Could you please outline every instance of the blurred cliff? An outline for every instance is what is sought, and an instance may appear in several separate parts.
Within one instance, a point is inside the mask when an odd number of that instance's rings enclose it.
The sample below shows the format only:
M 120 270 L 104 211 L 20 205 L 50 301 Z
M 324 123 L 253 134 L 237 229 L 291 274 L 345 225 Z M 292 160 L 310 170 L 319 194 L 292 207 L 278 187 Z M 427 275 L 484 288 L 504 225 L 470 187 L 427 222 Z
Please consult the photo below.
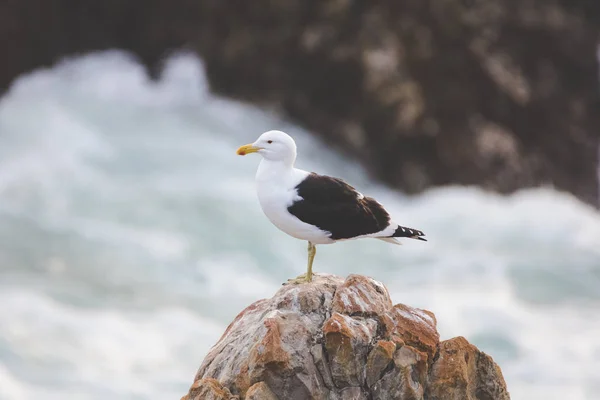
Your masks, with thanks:
M 600 20 L 600 3 L 593 0 L 497 0 L 309 1 L 135 0 L 79 1 L 7 0 L 0 3 L 0 90 L 6 90 L 16 76 L 37 67 L 52 64 L 67 55 L 108 48 L 121 48 L 134 52 L 156 77 L 160 72 L 161 62 L 170 52 L 182 48 L 197 52 L 204 60 L 213 91 L 275 108 L 324 137 L 327 141 L 362 161 L 377 178 L 411 193 L 433 186 L 451 183 L 476 184 L 502 192 L 547 183 L 573 193 L 588 203 L 598 204 L 597 164 L 600 127 L 600 104 L 596 53 Z

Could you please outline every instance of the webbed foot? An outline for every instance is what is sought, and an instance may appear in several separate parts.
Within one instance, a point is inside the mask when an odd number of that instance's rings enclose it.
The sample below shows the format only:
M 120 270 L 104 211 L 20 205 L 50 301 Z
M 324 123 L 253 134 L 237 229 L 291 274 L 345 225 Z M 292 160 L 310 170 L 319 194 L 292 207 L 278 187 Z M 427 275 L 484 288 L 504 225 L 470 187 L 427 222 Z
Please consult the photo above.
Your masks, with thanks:
M 284 285 L 294 284 L 301 284 L 310 283 L 312 280 L 312 273 L 308 278 L 306 273 L 301 275 L 295 278 L 289 279 L 287 281 Z

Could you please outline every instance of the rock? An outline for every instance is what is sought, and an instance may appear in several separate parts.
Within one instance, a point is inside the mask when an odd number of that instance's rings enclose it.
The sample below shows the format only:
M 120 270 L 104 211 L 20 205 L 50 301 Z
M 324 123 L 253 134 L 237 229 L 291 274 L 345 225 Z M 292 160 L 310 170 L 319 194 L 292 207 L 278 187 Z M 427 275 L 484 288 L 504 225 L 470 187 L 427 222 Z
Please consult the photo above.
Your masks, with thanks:
M 238 399 L 238 397 L 231 394 L 228 389 L 223 387 L 216 379 L 210 378 L 202 379 L 195 382 L 190 389 L 189 393 L 180 400 L 231 400 Z
M 396 345 L 393 341 L 379 340 L 370 352 L 367 359 L 367 363 L 365 367 L 366 371 L 366 382 L 369 388 L 371 387 L 382 377 L 383 373 L 391 363 L 396 349 Z
M 332 317 L 326 321 L 323 327 L 324 341 L 325 349 L 327 353 L 334 384 L 338 387 L 356 386 L 357 387 L 364 385 L 364 364 L 369 347 L 369 343 L 372 341 L 374 333 L 376 327 L 374 321 L 367 325 L 366 321 L 361 321 L 354 318 L 342 315 L 338 313 L 334 313 Z
M 392 307 L 392 303 L 386 288 L 381 284 L 373 280 L 364 279 L 364 277 L 355 275 L 351 275 L 346 280 L 336 291 L 333 301 L 332 310 L 339 313 L 354 316 L 358 315 L 367 316 L 374 316 L 383 314 Z
M 250 387 L 250 388 L 246 394 L 245 400 L 249 400 L 279 400 L 278 399 L 264 382 L 258 382 Z
M 413 0 L 390 2 L 363 2 L 332 0 L 319 2 L 258 0 L 242 4 L 213 0 L 139 0 L 121 1 L 73 0 L 16 0 L 0 2 L 0 36 L 11 39 L 0 42 L 0 91 L 6 89 L 17 75 L 37 67 L 49 65 L 66 56 L 112 47 L 130 50 L 146 65 L 153 76 L 159 75 L 164 55 L 181 47 L 202 56 L 213 91 L 276 108 L 364 163 L 372 174 L 392 186 L 414 193 L 432 186 L 451 184 L 478 185 L 504 193 L 546 183 L 572 193 L 590 204 L 598 205 L 597 163 L 600 128 L 598 78 L 596 52 L 600 14 L 600 1 L 583 0 L 526 2 L 519 0 L 470 1 L 460 0 Z
M 394 306 L 384 285 L 365 276 L 351 275 L 346 279 L 318 273 L 311 284 L 284 285 L 272 298 L 258 301 L 241 312 L 234 320 L 203 361 L 185 400 L 235 398 L 242 400 L 303 399 L 341 400 L 394 399 L 417 399 L 506 400 L 509 396 L 500 369 L 490 358 L 462 338 L 439 342 L 435 316 L 427 311 L 400 304 Z
M 458 337 L 441 343 L 439 347 L 438 359 L 434 362 L 430 374 L 431 383 L 428 387 L 428 399 L 433 400 L 463 400 L 496 399 L 508 399 L 509 396 L 505 385 L 497 384 L 504 380 L 500 369 L 489 356 L 481 352 L 474 346 L 468 343 L 464 337 Z
M 360 387 L 346 387 L 340 391 L 340 400 L 368 400 L 368 398 L 363 392 Z
M 399 304 L 393 307 L 392 312 L 387 314 L 392 316 L 393 325 L 392 328 L 387 328 L 392 331 L 391 336 L 396 338 L 400 337 L 403 343 L 425 352 L 426 356 L 431 361 L 437 349 L 437 345 L 439 341 L 439 335 L 436 329 L 437 322 L 434 315 L 431 312 L 410 307 L 402 304 Z

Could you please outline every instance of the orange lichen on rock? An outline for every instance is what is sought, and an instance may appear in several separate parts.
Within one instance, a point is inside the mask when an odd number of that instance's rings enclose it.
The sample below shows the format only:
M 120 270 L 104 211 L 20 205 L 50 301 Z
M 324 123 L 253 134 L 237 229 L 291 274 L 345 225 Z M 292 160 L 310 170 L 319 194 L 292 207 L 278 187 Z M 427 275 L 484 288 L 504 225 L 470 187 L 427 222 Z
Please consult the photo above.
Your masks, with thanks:
M 181 400 L 230 400 L 235 398 L 228 389 L 223 387 L 216 379 L 210 378 L 206 378 L 195 382 L 190 389 L 188 395 L 184 396 Z
M 432 400 L 455 399 L 507 399 L 508 395 L 500 368 L 493 361 L 491 357 L 480 351 L 463 337 L 457 337 L 440 343 L 438 357 L 430 372 L 431 382 L 428 387 L 428 398 Z

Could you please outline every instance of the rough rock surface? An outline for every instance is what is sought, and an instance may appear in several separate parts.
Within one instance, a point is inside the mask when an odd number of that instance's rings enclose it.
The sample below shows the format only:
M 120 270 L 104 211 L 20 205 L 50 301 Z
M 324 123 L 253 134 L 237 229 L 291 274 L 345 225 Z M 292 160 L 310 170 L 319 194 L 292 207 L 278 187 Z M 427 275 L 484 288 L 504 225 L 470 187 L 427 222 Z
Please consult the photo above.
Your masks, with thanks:
M 182 400 L 226 399 L 303 400 L 307 399 L 360 400 L 428 399 L 433 400 L 501 400 L 510 399 L 500 368 L 490 358 L 461 337 L 439 342 L 435 316 L 431 312 L 399 304 L 394 306 L 384 285 L 368 277 L 351 275 L 346 279 L 331 275 L 317 274 L 312 284 L 283 286 L 271 299 L 257 301 L 239 314 L 205 358 L 188 393 Z
M 401 1 L 299 0 L 276 1 L 190 0 L 8 0 L 0 1 L 0 92 L 19 74 L 40 66 L 52 64 L 64 56 L 100 49 L 119 48 L 133 51 L 157 75 L 163 58 L 170 50 L 186 48 L 203 56 L 212 88 L 220 93 L 275 107 L 363 162 L 372 173 L 387 183 L 410 192 L 448 183 L 475 184 L 503 192 L 548 182 L 592 204 L 598 205 L 597 161 L 600 130 L 600 100 L 596 54 L 600 21 L 600 0 L 405 0 Z

